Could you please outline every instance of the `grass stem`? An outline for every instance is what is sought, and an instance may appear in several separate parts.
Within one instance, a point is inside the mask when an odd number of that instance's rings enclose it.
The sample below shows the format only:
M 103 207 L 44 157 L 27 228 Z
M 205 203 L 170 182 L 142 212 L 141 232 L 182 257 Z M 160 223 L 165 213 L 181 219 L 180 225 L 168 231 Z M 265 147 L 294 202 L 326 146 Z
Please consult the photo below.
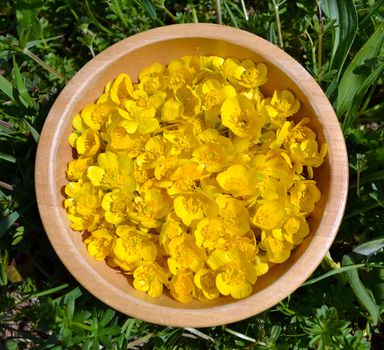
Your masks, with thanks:
M 222 0 L 216 0 L 216 7 L 217 19 L 217 23 L 219 24 L 223 24 L 222 19 L 221 1 Z
M 319 25 L 318 42 L 317 63 L 317 71 L 318 83 L 320 84 L 322 80 L 322 71 L 323 67 L 322 66 L 323 46 L 323 41 L 324 21 L 321 6 L 321 0 L 317 0 L 318 13 L 319 17 Z
M 248 10 L 247 12 L 246 6 L 244 0 L 242 0 L 240 1 L 242 9 L 242 10 L 244 14 L 244 18 L 245 18 L 247 22 L 249 19 Z
M 40 65 L 45 69 L 51 73 L 59 79 L 63 81 L 66 81 L 66 78 L 59 72 L 45 62 L 29 50 L 30 49 L 24 48 L 22 51 L 24 54 L 33 60 Z
M 282 37 L 282 31 L 280 17 L 279 13 L 279 9 L 280 3 L 275 0 L 273 0 L 274 10 L 277 27 L 278 37 L 279 42 L 279 46 L 283 49 L 284 45 Z

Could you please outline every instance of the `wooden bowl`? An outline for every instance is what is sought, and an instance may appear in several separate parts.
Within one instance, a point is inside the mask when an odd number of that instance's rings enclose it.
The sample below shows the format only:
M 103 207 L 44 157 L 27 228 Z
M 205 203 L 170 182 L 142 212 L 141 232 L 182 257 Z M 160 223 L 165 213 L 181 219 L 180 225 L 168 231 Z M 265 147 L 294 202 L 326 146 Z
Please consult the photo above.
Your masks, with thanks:
M 44 126 L 38 148 L 36 162 L 36 191 L 39 210 L 47 234 L 60 259 L 75 278 L 93 295 L 111 307 L 130 316 L 158 324 L 183 327 L 204 327 L 231 323 L 257 314 L 271 307 L 286 297 L 301 285 L 312 273 L 320 263 L 334 240 L 342 218 L 346 202 L 348 183 L 348 160 L 343 136 L 333 109 L 321 89 L 307 71 L 290 56 L 269 42 L 250 33 L 229 27 L 212 24 L 183 24 L 161 27 L 132 36 L 108 48 L 84 66 L 65 87 L 52 107 Z M 73 157 L 72 150 L 67 140 L 72 129 L 71 120 L 82 108 L 96 100 L 101 95 L 106 84 L 120 73 L 125 72 L 135 79 L 141 69 L 155 62 L 166 63 L 185 55 L 217 55 L 225 57 L 247 58 L 266 63 L 268 68 L 268 83 L 261 89 L 269 95 L 275 89 L 290 89 L 302 103 L 297 117 L 312 116 L 311 126 L 317 133 L 320 140 L 328 143 L 329 154 L 321 168 L 316 169 L 316 178 L 322 197 L 310 219 L 311 233 L 285 263 L 276 266 L 257 281 L 252 295 L 241 300 L 224 297 L 207 302 L 196 301 L 186 304 L 179 303 L 165 294 L 158 298 L 152 298 L 134 289 L 124 276 L 102 262 L 97 262 L 88 254 L 80 233 L 72 231 L 63 206 L 63 188 L 67 182 L 65 174 L 67 164 Z

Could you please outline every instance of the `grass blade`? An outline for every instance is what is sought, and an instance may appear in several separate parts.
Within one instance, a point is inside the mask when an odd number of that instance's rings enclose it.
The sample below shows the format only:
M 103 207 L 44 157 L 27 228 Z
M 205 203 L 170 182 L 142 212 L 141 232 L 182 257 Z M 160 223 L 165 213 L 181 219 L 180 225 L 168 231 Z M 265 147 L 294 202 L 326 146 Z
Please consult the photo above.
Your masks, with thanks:
M 0 239 L 8 230 L 16 221 L 20 216 L 20 214 L 16 211 L 15 211 L 10 214 L 2 219 L 0 222 Z
M 363 307 L 368 311 L 372 318 L 374 325 L 378 324 L 379 312 L 379 308 L 375 301 L 373 296 L 371 292 L 367 290 L 360 279 L 358 272 L 355 268 L 354 270 L 346 271 L 346 276 L 349 283 L 357 298 Z M 344 254 L 342 262 L 345 267 L 354 263 L 351 257 Z
M 363 28 L 366 23 L 379 8 L 381 8 L 382 5 L 383 7 L 384 1 L 384 0 L 378 0 L 380 1 L 376 1 L 376 2 L 372 7 L 365 17 L 360 21 L 359 25 L 360 29 L 364 29 Z
M 353 253 L 354 252 L 361 255 L 368 256 L 373 255 L 384 247 L 384 238 L 380 238 L 362 244 L 353 249 Z
M 0 159 L 13 163 L 16 163 L 16 158 L 14 156 L 0 152 Z
M 33 107 L 33 101 L 30 95 L 29 94 L 21 75 L 20 70 L 15 59 L 15 57 L 13 57 L 13 70 L 16 83 L 16 87 L 18 91 L 20 100 L 25 107 L 28 108 Z
M 349 64 L 341 78 L 338 90 L 338 96 L 336 102 L 336 112 L 339 117 L 343 116 L 347 111 L 352 109 L 352 108 L 360 105 L 367 90 L 369 88 L 368 81 L 372 82 L 373 78 L 369 70 L 361 71 L 361 68 L 371 60 L 377 60 L 382 46 L 384 42 L 384 24 L 382 24 L 358 52 L 350 64 Z M 357 97 L 358 92 L 360 96 Z M 364 88 L 361 87 L 365 84 Z
M 356 9 L 353 0 L 322 0 L 321 5 L 322 9 L 328 18 L 336 23 L 332 31 L 332 52 L 329 70 L 335 69 L 338 70 L 337 81 L 339 78 L 345 61 L 356 35 L 358 26 L 358 19 Z
M 0 90 L 11 99 L 14 100 L 13 91 L 13 87 L 11 83 L 5 78 L 1 75 L 0 76 Z

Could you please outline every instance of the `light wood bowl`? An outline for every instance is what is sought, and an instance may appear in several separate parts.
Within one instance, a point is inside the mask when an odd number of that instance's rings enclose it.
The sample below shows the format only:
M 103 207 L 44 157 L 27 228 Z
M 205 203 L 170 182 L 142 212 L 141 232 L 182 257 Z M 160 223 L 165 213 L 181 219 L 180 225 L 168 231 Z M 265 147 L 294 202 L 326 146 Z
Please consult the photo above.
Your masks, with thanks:
M 93 295 L 116 310 L 136 318 L 163 325 L 186 327 L 204 327 L 231 323 L 257 314 L 275 305 L 299 287 L 312 273 L 320 263 L 334 240 L 344 213 L 348 184 L 348 160 L 343 136 L 333 109 L 321 89 L 307 71 L 290 56 L 269 42 L 250 33 L 229 27 L 212 24 L 184 24 L 161 27 L 132 36 L 110 47 L 86 64 L 65 87 L 51 109 L 44 126 L 37 151 L 35 181 L 38 206 L 44 227 L 56 253 L 73 276 Z M 101 95 L 106 84 L 120 73 L 125 72 L 135 79 L 141 69 L 155 62 L 166 63 L 185 55 L 217 55 L 225 57 L 248 58 L 268 65 L 268 83 L 261 89 L 268 95 L 275 89 L 289 89 L 301 100 L 301 108 L 297 117 L 312 116 L 311 126 L 317 133 L 320 140 L 328 143 L 329 154 L 323 166 L 315 171 L 322 197 L 310 219 L 311 233 L 286 262 L 273 268 L 269 273 L 258 279 L 252 295 L 240 301 L 225 296 L 208 302 L 194 301 L 188 304 L 182 304 L 172 299 L 166 294 L 154 299 L 134 289 L 123 275 L 102 262 L 97 262 L 90 257 L 83 242 L 81 233 L 72 231 L 63 206 L 63 188 L 67 182 L 65 175 L 67 164 L 74 157 L 67 139 L 72 129 L 71 122 L 74 115 Z

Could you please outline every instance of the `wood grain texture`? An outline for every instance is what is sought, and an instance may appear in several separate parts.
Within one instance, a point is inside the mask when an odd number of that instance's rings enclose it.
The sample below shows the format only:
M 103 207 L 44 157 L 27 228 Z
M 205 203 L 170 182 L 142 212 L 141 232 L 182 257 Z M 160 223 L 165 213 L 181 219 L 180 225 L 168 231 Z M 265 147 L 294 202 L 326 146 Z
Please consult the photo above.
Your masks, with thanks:
M 327 98 L 311 76 L 301 65 L 283 51 L 265 40 L 245 31 L 215 24 L 182 24 L 162 27 L 132 36 L 112 46 L 98 55 L 82 68 L 66 86 L 52 107 L 44 126 L 38 147 L 36 162 L 35 184 L 39 211 L 48 237 L 59 257 L 70 272 L 89 292 L 110 306 L 128 315 L 158 324 L 185 327 L 203 327 L 231 323 L 257 314 L 276 304 L 298 288 L 312 273 L 320 263 L 336 236 L 345 208 L 348 185 L 348 160 L 343 136 L 336 116 Z M 166 63 L 185 55 L 217 55 L 225 57 L 247 58 L 267 64 L 269 81 L 261 89 L 269 95 L 274 89 L 289 89 L 299 98 L 302 106 L 297 118 L 308 116 L 312 118 L 311 126 L 317 133 L 320 140 L 328 143 L 329 153 L 324 165 L 316 171 L 316 179 L 323 196 L 310 219 L 311 233 L 286 263 L 275 267 L 267 274 L 258 280 L 251 296 L 241 300 L 224 297 L 211 301 L 181 304 L 165 294 L 155 300 L 134 289 L 126 277 L 103 262 L 96 262 L 88 255 L 80 233 L 71 230 L 63 205 L 63 188 L 66 184 L 65 173 L 67 164 L 72 158 L 72 150 L 67 140 L 72 128 L 71 123 L 73 116 L 85 106 L 95 101 L 101 94 L 106 84 L 120 73 L 125 72 L 135 79 L 141 69 L 155 62 Z

